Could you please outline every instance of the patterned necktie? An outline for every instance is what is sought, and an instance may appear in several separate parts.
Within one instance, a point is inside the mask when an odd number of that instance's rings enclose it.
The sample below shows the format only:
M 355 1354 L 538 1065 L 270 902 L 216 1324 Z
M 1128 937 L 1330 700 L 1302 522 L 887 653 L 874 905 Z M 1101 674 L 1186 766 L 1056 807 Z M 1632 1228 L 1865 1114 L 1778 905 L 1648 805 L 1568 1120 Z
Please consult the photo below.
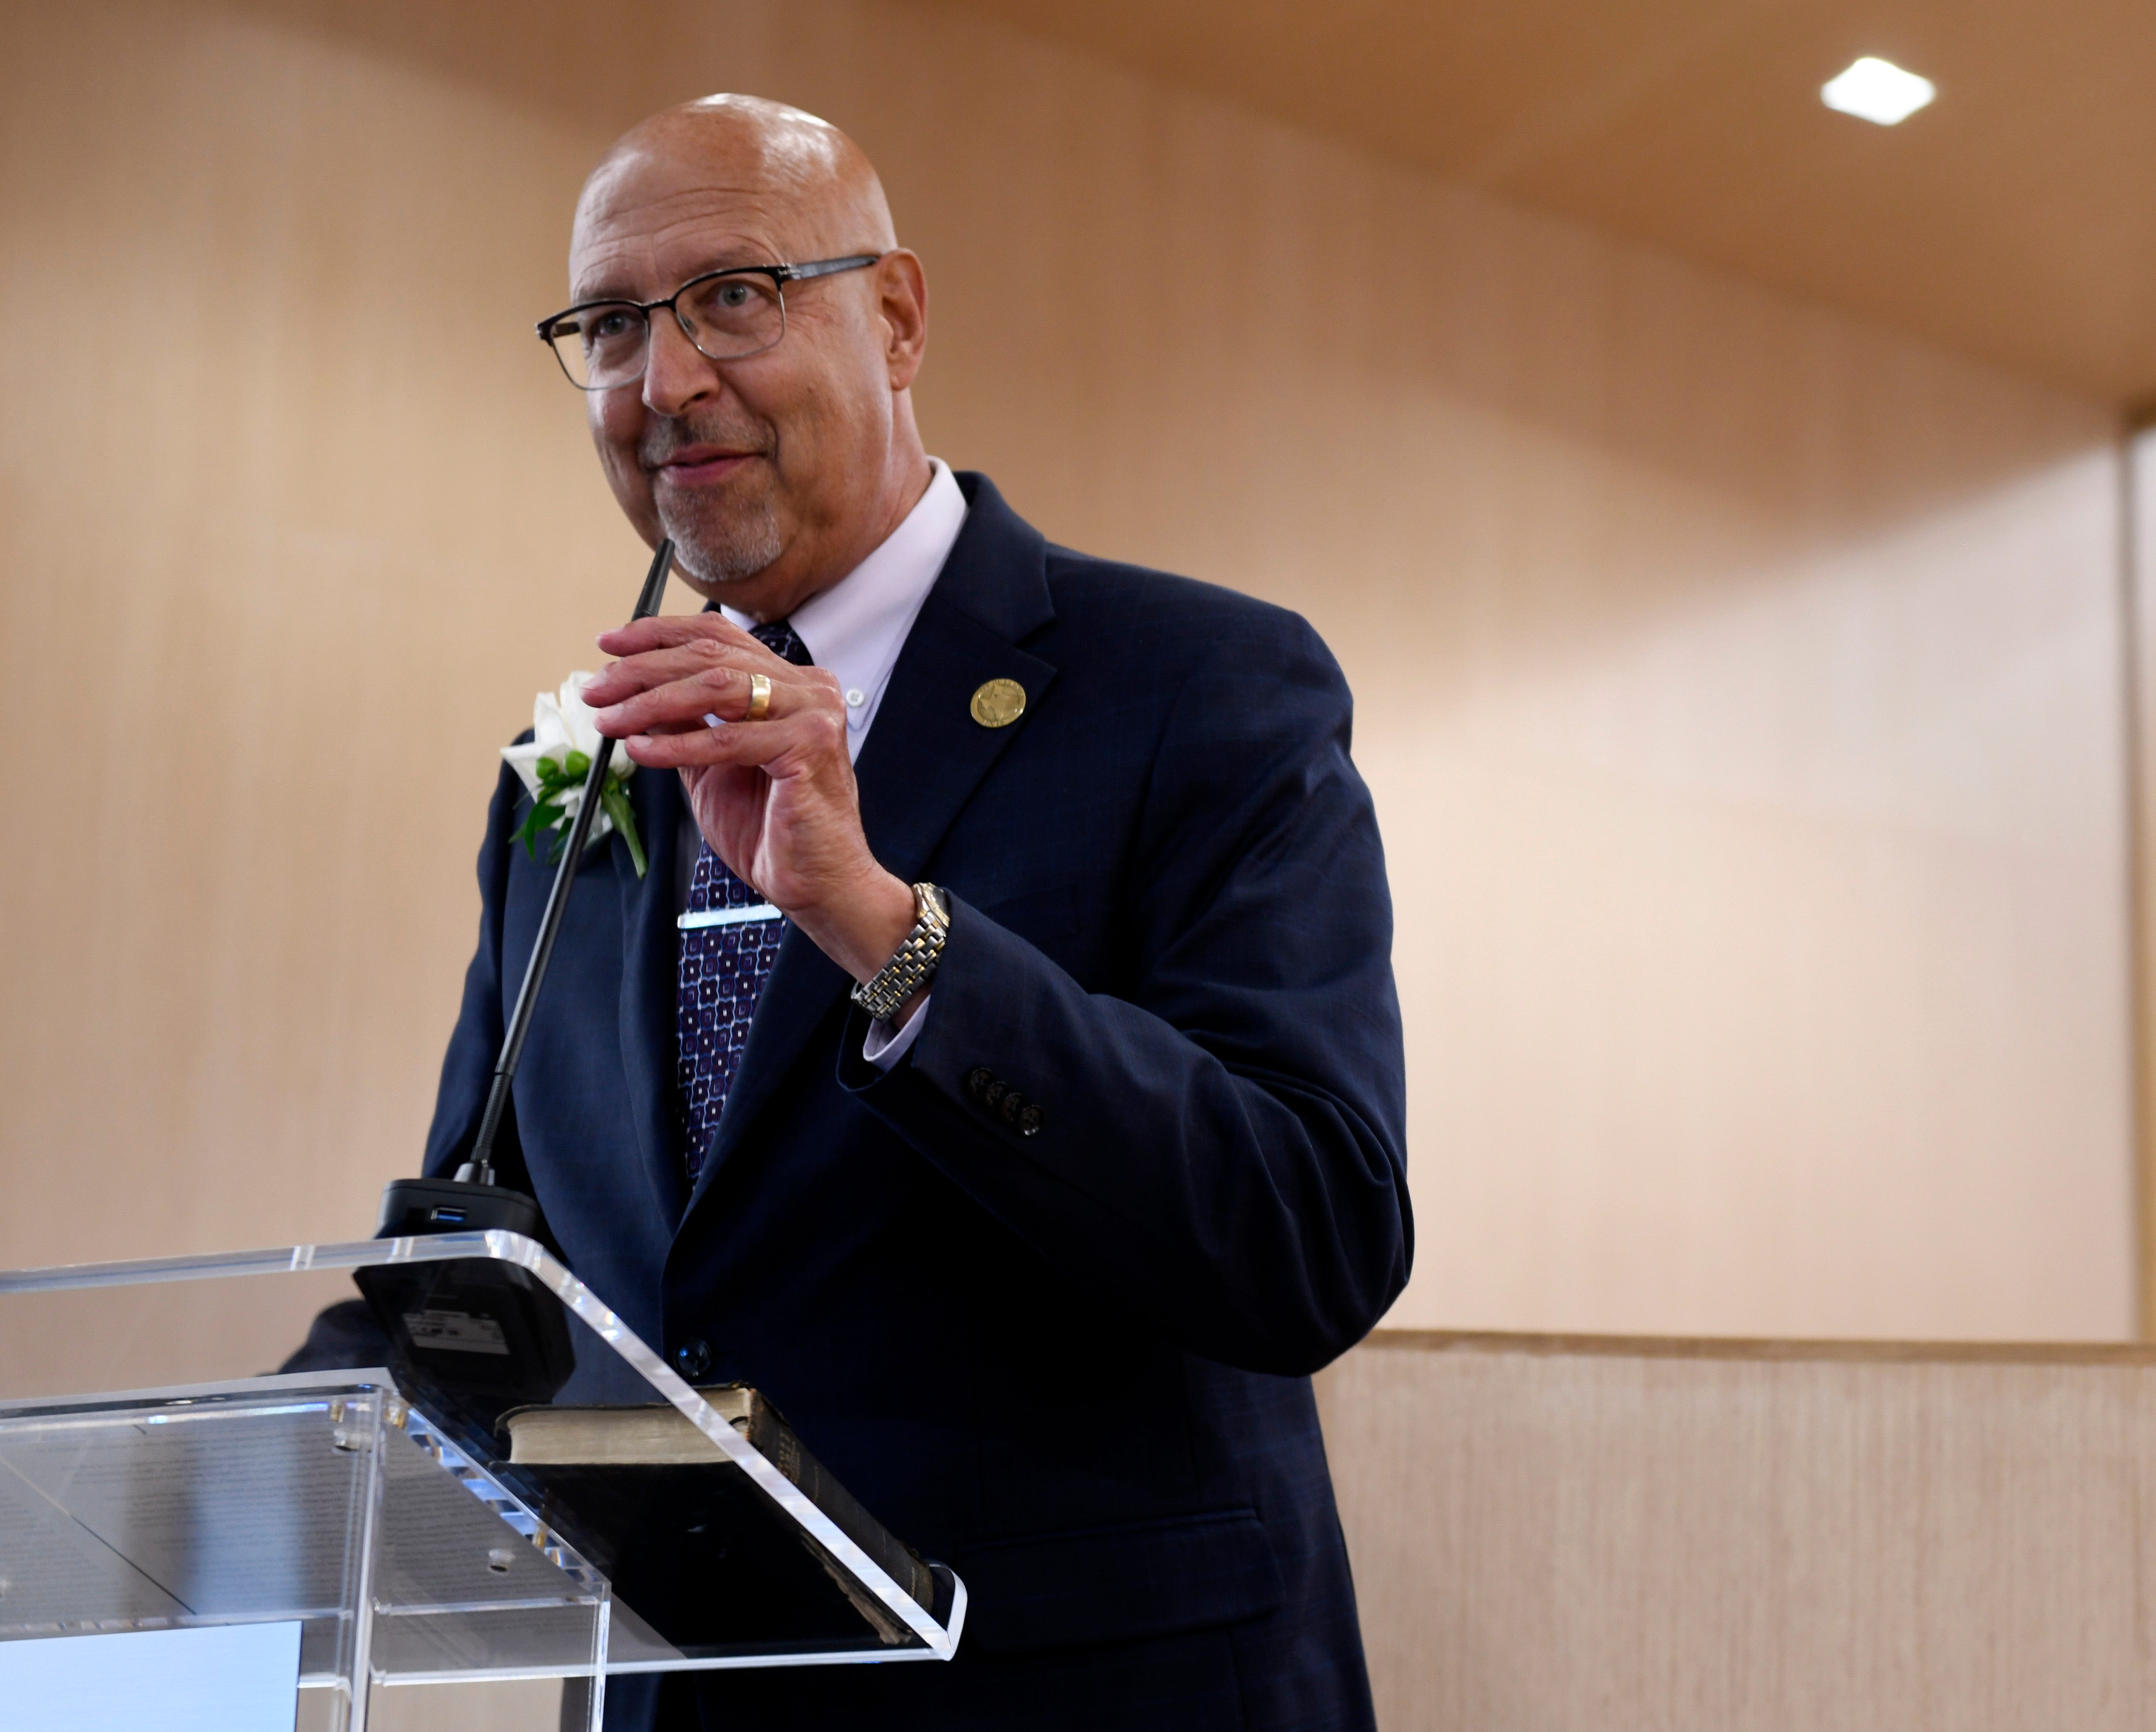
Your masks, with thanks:
M 768 980 L 788 923 L 751 887 L 731 871 L 705 841 L 700 846 L 685 911 L 680 918 L 680 960 L 677 980 L 677 1083 L 688 1178 L 694 1186 L 736 1074 L 757 1007 Z M 781 621 L 753 627 L 752 633 L 776 654 L 798 666 L 814 665 L 805 645 L 787 622 Z

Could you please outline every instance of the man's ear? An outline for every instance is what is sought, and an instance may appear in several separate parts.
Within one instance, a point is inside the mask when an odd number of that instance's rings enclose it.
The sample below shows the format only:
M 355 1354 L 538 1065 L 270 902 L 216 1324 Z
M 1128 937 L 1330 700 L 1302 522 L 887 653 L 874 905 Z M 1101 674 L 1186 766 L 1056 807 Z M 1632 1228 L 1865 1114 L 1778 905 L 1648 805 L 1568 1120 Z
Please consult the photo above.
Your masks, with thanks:
M 908 389 L 920 370 L 925 351 L 927 302 L 925 274 L 919 258 L 908 249 L 896 249 L 885 254 L 875 268 L 881 316 L 886 326 L 886 367 L 891 388 L 896 392 Z

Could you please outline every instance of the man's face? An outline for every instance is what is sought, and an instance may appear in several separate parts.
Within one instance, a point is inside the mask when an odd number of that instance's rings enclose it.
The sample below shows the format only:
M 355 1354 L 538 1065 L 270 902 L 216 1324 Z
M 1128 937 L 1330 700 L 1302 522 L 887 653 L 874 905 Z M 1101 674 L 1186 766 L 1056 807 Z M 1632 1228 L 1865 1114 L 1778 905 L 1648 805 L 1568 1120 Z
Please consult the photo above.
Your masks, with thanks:
M 593 440 L 618 501 L 648 541 L 671 536 L 682 568 L 700 592 L 770 618 L 844 574 L 870 547 L 891 430 L 894 385 L 875 268 L 787 285 L 785 337 L 774 348 L 747 358 L 715 362 L 697 351 L 665 309 L 652 314 L 649 358 L 642 381 L 587 395 Z M 580 207 L 571 254 L 572 298 L 657 300 L 699 274 L 733 265 L 797 262 L 877 249 L 871 238 L 853 234 L 843 201 L 800 193 L 746 152 L 731 154 L 706 144 L 696 151 L 655 146 L 615 160 L 596 176 Z

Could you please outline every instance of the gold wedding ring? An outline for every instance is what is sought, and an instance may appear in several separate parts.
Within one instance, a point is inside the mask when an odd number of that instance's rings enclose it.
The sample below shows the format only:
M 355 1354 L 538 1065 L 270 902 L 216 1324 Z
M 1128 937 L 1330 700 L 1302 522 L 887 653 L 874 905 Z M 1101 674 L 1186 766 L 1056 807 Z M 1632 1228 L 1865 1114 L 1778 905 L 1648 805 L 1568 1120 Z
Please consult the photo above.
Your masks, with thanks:
M 752 672 L 750 676 L 751 697 L 744 720 L 753 722 L 765 719 L 768 713 L 773 689 L 772 682 L 766 675 Z

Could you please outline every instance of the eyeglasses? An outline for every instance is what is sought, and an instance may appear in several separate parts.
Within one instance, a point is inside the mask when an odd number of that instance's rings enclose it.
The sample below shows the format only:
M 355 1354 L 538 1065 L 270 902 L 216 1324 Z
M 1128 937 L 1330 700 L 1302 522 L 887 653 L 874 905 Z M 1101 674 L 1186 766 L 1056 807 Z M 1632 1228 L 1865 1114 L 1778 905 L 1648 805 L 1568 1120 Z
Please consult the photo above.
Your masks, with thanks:
M 691 345 L 714 362 L 740 359 L 769 350 L 781 342 L 787 326 L 783 285 L 862 269 L 879 262 L 881 254 L 858 254 L 807 263 L 730 267 L 693 278 L 669 297 L 647 303 L 620 299 L 582 303 L 538 322 L 536 333 L 552 350 L 571 383 L 589 393 L 635 383 L 645 372 L 649 350 L 649 315 L 668 308 Z

